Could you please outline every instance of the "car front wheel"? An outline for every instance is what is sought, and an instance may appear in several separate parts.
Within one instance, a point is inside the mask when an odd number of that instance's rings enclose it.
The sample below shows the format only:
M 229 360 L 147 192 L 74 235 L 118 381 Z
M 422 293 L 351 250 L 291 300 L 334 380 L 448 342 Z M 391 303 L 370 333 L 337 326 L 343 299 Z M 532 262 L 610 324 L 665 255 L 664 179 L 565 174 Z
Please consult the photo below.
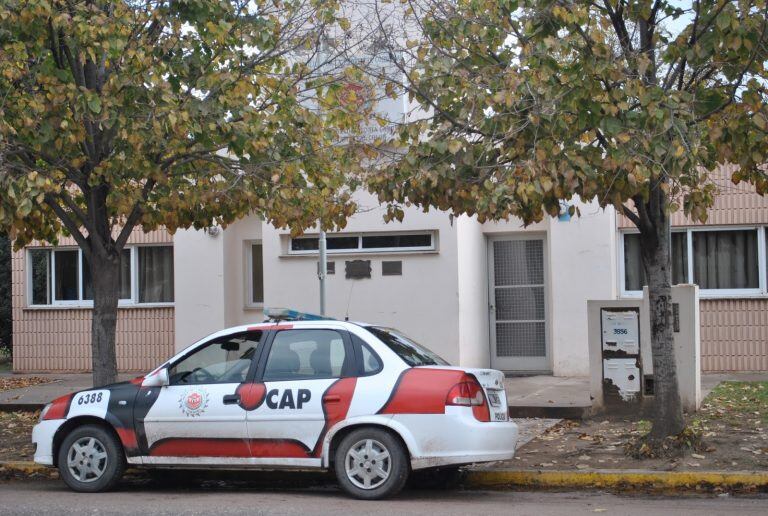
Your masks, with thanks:
M 113 487 L 121 478 L 125 469 L 125 460 L 122 447 L 117 439 L 111 432 L 97 425 L 84 425 L 74 429 L 64 438 L 58 453 L 58 469 L 61 477 L 70 488 L 79 492 L 96 492 L 105 491 Z
M 408 479 L 410 469 L 407 452 L 401 442 L 389 432 L 376 428 L 363 428 L 353 431 L 343 438 L 336 450 L 334 467 L 338 481 L 343 490 L 355 498 L 373 500 L 393 496 L 401 491 Z

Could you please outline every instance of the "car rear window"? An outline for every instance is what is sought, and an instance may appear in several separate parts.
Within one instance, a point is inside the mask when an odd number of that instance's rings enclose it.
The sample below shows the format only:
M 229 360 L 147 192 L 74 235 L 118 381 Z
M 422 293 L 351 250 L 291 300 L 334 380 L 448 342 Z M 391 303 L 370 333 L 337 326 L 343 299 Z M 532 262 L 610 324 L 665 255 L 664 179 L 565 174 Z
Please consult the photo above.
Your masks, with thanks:
M 379 339 L 393 351 L 410 366 L 441 365 L 450 365 L 445 360 L 433 352 L 415 342 L 411 339 L 395 329 L 371 326 L 366 329 Z

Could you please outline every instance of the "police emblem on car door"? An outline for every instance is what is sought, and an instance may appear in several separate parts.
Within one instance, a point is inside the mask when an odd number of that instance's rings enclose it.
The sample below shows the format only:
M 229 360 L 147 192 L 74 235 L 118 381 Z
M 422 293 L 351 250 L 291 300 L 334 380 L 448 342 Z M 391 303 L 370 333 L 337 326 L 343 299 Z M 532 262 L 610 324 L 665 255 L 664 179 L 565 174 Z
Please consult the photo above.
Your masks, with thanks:
M 170 365 L 168 372 L 169 385 L 161 387 L 157 401 L 152 405 L 144 419 L 144 426 L 149 463 L 194 463 L 193 457 L 250 457 L 246 429 L 245 412 L 238 404 L 237 388 L 245 382 L 257 351 L 262 331 L 251 331 L 217 338 L 200 346 Z
M 345 417 L 354 392 L 355 380 L 349 374 L 354 362 L 346 333 L 330 329 L 286 329 L 275 332 L 265 358 L 257 373 L 261 380 L 263 401 L 247 413 L 247 425 L 253 457 L 258 459 L 273 458 L 293 459 L 296 464 L 313 464 L 319 461 L 322 436 L 331 426 Z

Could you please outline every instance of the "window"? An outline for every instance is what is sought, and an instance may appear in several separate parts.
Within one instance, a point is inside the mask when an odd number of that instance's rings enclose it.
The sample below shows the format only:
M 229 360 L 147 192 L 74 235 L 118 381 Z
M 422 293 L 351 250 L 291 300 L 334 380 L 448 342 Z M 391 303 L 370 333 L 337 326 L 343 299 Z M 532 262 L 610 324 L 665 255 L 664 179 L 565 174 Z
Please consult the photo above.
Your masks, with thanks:
M 131 300 L 131 250 L 127 248 L 123 250 L 121 257 L 119 284 L 119 299 L 124 300 Z M 83 253 L 83 267 L 82 276 L 83 280 L 82 291 L 84 300 L 93 300 L 93 289 L 90 263 Z
M 332 330 L 283 330 L 276 333 L 270 349 L 263 377 L 263 381 L 320 379 L 335 378 L 341 377 L 347 362 L 347 356 L 345 346 L 341 334 Z
M 29 304 L 33 306 L 91 306 L 93 298 L 93 282 L 89 260 L 78 248 L 30 248 L 28 252 L 28 272 L 27 279 Z M 121 305 L 141 303 L 169 303 L 174 301 L 173 268 L 173 246 L 132 246 L 122 251 L 119 275 L 119 299 Z
M 753 230 L 744 231 L 699 231 L 693 232 L 693 262 L 694 276 L 701 289 L 759 289 L 758 266 L 757 231 Z
M 139 303 L 154 303 L 173 302 L 174 296 L 173 247 L 169 246 L 138 247 L 138 262 L 139 272 L 138 277 Z
M 624 237 L 624 265 L 625 291 L 640 291 L 646 283 L 645 273 L 641 256 L 640 235 L 636 233 L 626 233 Z M 683 232 L 672 232 L 672 284 L 678 284 L 687 283 L 687 234 Z
M 382 370 L 382 364 L 380 359 L 376 353 L 359 337 L 350 333 L 352 342 L 359 357 L 358 370 L 360 376 L 367 376 L 375 374 Z
M 249 246 L 249 252 L 248 256 L 250 279 L 249 286 L 249 290 L 247 294 L 247 305 L 260 305 L 264 303 L 263 263 L 263 247 L 261 243 L 251 243 Z
M 413 233 L 377 233 L 350 235 L 327 235 L 326 240 L 326 248 L 329 253 L 350 253 L 383 252 L 429 251 L 435 250 L 434 231 Z M 317 236 L 305 236 L 290 239 L 289 254 L 313 254 L 319 251 L 319 241 Z
M 233 335 L 218 339 L 197 349 L 172 366 L 169 371 L 169 384 L 174 385 L 186 385 L 228 383 L 241 383 L 245 381 L 250 366 L 263 332 L 248 332 Z
M 758 295 L 766 293 L 765 283 L 766 269 L 765 244 L 766 230 L 762 228 L 707 229 L 692 228 L 672 232 L 672 284 L 694 283 L 699 285 L 703 297 Z M 623 236 L 623 257 L 622 290 L 625 295 L 636 295 L 646 283 L 640 252 L 640 243 L 639 234 L 626 232 Z
M 40 249 L 33 249 L 29 251 L 30 261 L 30 272 L 29 280 L 31 287 L 31 304 L 51 304 L 51 294 L 50 290 L 51 278 L 51 265 L 50 250 Z
M 439 365 L 450 365 L 446 361 L 431 351 L 419 345 L 412 340 L 396 330 L 390 328 L 374 327 L 366 327 L 369 331 L 386 345 L 410 366 Z

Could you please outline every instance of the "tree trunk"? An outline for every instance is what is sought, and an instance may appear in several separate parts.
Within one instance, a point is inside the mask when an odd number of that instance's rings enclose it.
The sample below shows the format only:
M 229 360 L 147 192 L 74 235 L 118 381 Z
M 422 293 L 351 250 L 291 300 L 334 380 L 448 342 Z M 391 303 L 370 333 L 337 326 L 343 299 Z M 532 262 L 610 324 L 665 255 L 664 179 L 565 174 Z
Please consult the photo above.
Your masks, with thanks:
M 657 440 L 669 436 L 679 434 L 685 426 L 679 392 L 672 330 L 671 279 L 671 232 L 666 193 L 660 188 L 654 188 L 651 193 L 651 198 L 644 211 L 649 224 L 645 227 L 640 227 L 641 252 L 648 285 L 649 295 L 652 358 L 654 378 L 654 397 L 653 424 L 650 437 Z
M 115 347 L 120 265 L 120 252 L 99 252 L 93 251 L 90 259 L 93 290 L 92 339 L 92 367 L 94 388 L 115 382 L 117 377 L 116 347 Z

